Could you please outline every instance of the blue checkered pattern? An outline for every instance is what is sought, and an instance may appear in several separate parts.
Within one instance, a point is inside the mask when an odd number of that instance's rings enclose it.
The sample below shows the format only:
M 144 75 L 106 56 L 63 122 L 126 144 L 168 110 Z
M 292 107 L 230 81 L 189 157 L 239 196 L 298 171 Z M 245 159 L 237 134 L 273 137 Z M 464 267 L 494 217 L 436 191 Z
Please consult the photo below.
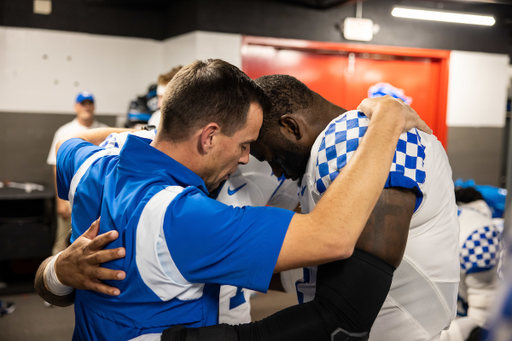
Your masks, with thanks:
M 115 148 L 119 149 L 119 146 L 117 140 L 117 133 L 112 133 L 98 146 L 107 149 Z
M 474 231 L 465 241 L 461 250 L 460 255 L 461 270 L 467 273 L 466 274 L 488 270 L 494 267 L 498 264 L 500 252 L 500 234 L 496 229 L 486 226 Z
M 318 151 L 315 178 L 317 190 L 321 194 L 326 191 L 332 181 L 336 178 L 340 171 L 347 163 L 358 147 L 361 140 L 368 128 L 369 120 L 362 112 L 350 111 L 339 118 L 329 125 L 324 134 Z M 394 187 L 417 188 L 421 194 L 421 190 L 418 185 L 425 182 L 426 174 L 424 169 L 425 149 L 421 142 L 418 130 L 414 129 L 401 135 L 396 149 L 389 177 L 385 187 Z
M 143 130 L 134 132 L 112 133 L 98 146 L 107 149 L 121 149 L 124 145 L 129 134 L 133 134 L 140 137 L 147 139 L 153 140 L 156 136 L 156 129 L 151 131 Z

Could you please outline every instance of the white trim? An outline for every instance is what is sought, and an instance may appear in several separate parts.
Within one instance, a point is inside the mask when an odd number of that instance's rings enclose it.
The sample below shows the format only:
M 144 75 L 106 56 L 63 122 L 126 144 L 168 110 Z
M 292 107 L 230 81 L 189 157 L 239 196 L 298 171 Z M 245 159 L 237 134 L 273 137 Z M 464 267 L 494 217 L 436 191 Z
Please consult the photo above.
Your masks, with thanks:
M 76 191 L 77 187 L 79 184 L 82 178 L 93 162 L 102 157 L 108 155 L 118 155 L 120 150 L 118 149 L 109 149 L 105 150 L 102 150 L 90 156 L 80 167 L 73 177 L 71 182 L 69 191 L 68 195 L 68 199 L 72 209 L 73 207 L 74 198 Z
M 169 186 L 152 197 L 143 209 L 137 228 L 136 235 L 136 262 L 138 270 L 143 281 L 162 301 L 168 301 L 174 298 L 185 300 L 193 300 L 201 297 L 203 292 L 204 284 L 192 284 L 185 279 L 174 262 L 167 246 L 163 227 L 165 215 L 169 205 L 185 188 L 178 186 Z

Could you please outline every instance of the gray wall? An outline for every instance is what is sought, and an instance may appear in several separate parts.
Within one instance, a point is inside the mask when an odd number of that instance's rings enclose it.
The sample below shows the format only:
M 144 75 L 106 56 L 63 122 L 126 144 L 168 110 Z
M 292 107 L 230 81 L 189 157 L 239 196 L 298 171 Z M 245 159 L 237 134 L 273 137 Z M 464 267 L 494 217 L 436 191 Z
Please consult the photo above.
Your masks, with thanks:
M 46 162 L 55 131 L 64 124 L 74 119 L 75 114 L 38 114 L 10 113 L 0 112 L 0 125 L 2 129 L 0 136 L 0 181 L 9 180 L 17 182 L 23 182 L 27 181 L 52 186 L 53 176 L 51 167 Z M 116 116 L 97 116 L 98 120 L 110 126 L 115 126 Z
M 503 141 L 505 128 L 484 128 L 462 127 L 449 127 L 448 134 L 448 155 L 450 163 L 452 167 L 454 180 L 461 177 L 465 180 L 474 179 L 477 184 L 485 184 L 497 186 L 501 185 L 501 174 Z

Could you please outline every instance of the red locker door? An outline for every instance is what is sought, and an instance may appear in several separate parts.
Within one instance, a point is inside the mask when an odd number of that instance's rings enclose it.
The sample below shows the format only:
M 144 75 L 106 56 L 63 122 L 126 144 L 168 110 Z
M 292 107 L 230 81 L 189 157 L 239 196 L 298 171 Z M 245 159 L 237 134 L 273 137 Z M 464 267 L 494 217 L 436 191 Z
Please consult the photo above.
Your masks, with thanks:
M 422 118 L 435 132 L 439 131 L 437 116 L 437 109 L 439 102 L 440 68 L 440 61 L 428 58 L 414 58 L 406 59 L 389 56 L 376 56 L 363 58 L 358 54 L 350 60 L 344 73 L 342 93 L 342 103 L 348 108 L 355 108 L 364 98 L 369 97 L 369 92 L 370 87 L 382 82 L 404 91 L 404 95 L 412 99 L 411 106 L 420 114 Z

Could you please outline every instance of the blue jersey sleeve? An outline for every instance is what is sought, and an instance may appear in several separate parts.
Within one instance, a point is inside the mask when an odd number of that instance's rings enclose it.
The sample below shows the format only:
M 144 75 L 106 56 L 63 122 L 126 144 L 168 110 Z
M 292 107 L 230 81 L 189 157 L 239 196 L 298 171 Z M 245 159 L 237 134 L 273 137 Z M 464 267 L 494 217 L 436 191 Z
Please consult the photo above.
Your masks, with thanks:
M 357 149 L 367 129 L 369 120 L 363 113 L 351 110 L 331 123 L 325 131 L 317 155 L 315 177 L 316 188 L 320 194 L 324 193 L 330 184 L 345 166 Z M 423 197 L 423 193 L 420 185 L 425 182 L 426 175 L 424 166 L 425 148 L 421 142 L 421 138 L 416 128 L 402 134 L 399 139 L 390 172 L 384 188 L 398 187 L 410 189 L 414 189 L 417 196 L 415 211 L 420 205 Z
M 164 224 L 166 242 L 176 265 L 186 280 L 193 283 L 209 283 L 226 284 L 266 292 L 276 264 L 287 229 L 294 213 L 283 209 L 267 207 L 247 207 L 237 208 L 225 205 L 208 197 L 197 191 L 185 191 L 182 195 L 171 203 L 166 214 Z
M 73 138 L 63 143 L 60 147 L 57 154 L 57 188 L 59 197 L 64 200 L 68 200 L 68 195 L 71 183 L 73 177 L 84 161 L 88 159 L 93 154 L 104 149 L 78 138 Z

